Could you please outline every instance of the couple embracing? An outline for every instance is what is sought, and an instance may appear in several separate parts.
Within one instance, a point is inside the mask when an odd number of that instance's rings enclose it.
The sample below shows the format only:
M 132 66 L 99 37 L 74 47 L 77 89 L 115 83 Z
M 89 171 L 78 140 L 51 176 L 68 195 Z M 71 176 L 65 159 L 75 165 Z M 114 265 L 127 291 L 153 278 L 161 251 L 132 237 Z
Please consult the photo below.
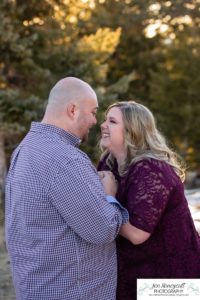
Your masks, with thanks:
M 200 278 L 200 239 L 195 229 L 184 193 L 184 171 L 179 162 L 175 153 L 168 147 L 164 138 L 157 129 L 153 115 L 147 107 L 134 101 L 118 102 L 109 106 L 105 114 L 105 119 L 101 126 L 101 136 L 100 145 L 103 151 L 96 171 L 87 155 L 79 149 L 80 143 L 86 140 L 90 129 L 96 122 L 98 103 L 95 91 L 85 82 L 75 77 L 68 77 L 59 81 L 51 90 L 43 120 L 39 122 L 33 122 L 29 132 L 13 153 L 6 183 L 6 239 L 17 300 L 136 300 L 136 278 Z

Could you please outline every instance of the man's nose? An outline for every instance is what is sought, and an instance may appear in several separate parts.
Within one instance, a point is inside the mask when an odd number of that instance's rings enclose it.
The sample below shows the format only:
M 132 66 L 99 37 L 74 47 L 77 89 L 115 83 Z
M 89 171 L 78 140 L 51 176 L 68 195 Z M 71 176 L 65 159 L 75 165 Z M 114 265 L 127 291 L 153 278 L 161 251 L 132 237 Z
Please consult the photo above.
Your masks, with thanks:
M 97 121 L 97 119 L 94 115 L 93 121 L 93 125 L 96 125 Z
M 93 126 L 97 124 L 97 119 L 94 115 L 92 120 L 91 118 L 91 125 Z

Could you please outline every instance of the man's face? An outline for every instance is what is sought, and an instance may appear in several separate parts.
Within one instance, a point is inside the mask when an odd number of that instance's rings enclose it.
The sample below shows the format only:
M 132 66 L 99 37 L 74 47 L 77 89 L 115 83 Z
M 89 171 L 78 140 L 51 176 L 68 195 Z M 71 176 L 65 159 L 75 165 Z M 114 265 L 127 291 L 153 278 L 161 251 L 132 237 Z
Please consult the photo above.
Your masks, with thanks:
M 89 98 L 84 101 L 84 104 L 81 104 L 79 108 L 79 115 L 77 119 L 77 123 L 79 134 L 80 139 L 81 137 L 82 142 L 86 141 L 88 138 L 89 131 L 92 126 L 96 124 L 97 121 L 96 118 L 97 111 L 98 105 L 97 99 L 93 98 Z

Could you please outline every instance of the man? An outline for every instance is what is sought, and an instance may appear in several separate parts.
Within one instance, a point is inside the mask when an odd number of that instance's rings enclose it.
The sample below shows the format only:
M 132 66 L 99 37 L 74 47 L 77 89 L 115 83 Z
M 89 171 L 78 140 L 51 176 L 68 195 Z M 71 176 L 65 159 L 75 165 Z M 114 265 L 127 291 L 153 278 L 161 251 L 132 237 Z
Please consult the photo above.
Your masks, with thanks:
M 104 174 L 101 182 L 87 155 L 78 149 L 80 142 L 86 140 L 91 126 L 95 124 L 98 105 L 96 94 L 88 84 L 76 78 L 69 77 L 63 79 L 56 84 L 50 93 L 45 115 L 41 123 L 33 122 L 29 132 L 13 154 L 6 186 L 6 234 L 7 246 L 10 257 L 13 277 L 17 300 L 114 300 L 116 285 L 116 256 L 114 240 L 120 229 L 120 225 L 128 221 L 127 212 L 115 201 L 116 186 L 111 175 Z

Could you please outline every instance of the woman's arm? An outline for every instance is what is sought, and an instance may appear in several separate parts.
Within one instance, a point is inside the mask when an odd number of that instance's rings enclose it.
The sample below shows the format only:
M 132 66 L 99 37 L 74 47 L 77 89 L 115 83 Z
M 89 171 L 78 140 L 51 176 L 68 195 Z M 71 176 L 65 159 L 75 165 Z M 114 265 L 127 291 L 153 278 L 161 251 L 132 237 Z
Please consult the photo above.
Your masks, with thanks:
M 134 226 L 130 224 L 130 222 L 123 224 L 120 229 L 119 234 L 130 241 L 132 243 L 135 245 L 136 245 L 140 244 L 144 242 L 149 238 L 151 234 L 145 231 L 141 230 Z M 105 193 L 106 191 L 106 190 L 109 185 L 106 181 L 103 181 L 105 177 L 113 176 L 113 174 L 109 171 L 99 171 L 98 173 L 100 177 L 102 183 L 104 187 Z
M 151 235 L 151 234 L 147 232 L 137 228 L 136 227 L 132 225 L 128 222 L 129 223 L 126 223 L 121 226 L 119 234 L 130 241 L 132 244 L 137 245 L 138 245 L 146 241 Z

